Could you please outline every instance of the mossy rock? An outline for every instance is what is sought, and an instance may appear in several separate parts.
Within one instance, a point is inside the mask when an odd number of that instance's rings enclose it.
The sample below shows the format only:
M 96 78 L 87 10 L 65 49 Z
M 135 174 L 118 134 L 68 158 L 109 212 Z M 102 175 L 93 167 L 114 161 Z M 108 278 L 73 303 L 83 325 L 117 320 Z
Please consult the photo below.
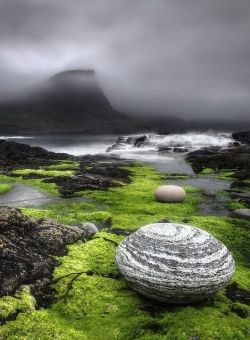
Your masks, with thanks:
M 193 339 L 208 340 L 213 339 L 244 340 L 250 337 L 249 321 L 245 316 L 249 315 L 249 306 L 236 301 L 231 301 L 226 294 L 226 290 L 220 292 L 211 298 L 199 303 L 183 306 L 159 305 L 144 299 L 131 290 L 119 275 L 115 263 L 116 245 L 125 237 L 114 235 L 107 230 L 100 232 L 99 236 L 88 242 L 81 242 L 68 246 L 68 254 L 63 257 L 58 257 L 59 265 L 54 272 L 54 284 L 57 299 L 49 309 L 34 310 L 29 313 L 20 312 L 16 320 L 8 322 L 0 328 L 0 339 L 63 339 L 67 340 L 74 339 L 117 339 L 121 340 L 140 339 L 156 340 L 161 339 L 186 340 Z M 89 220 L 105 215 L 112 218 L 112 227 L 133 231 L 144 225 L 166 219 L 175 222 L 183 222 L 192 224 L 207 231 L 224 243 L 232 253 L 236 262 L 236 272 L 234 279 L 241 289 L 250 290 L 248 261 L 249 241 L 249 222 L 225 217 L 199 216 L 197 206 L 203 198 L 198 190 L 192 187 L 185 187 L 187 198 L 181 205 L 155 203 L 153 195 L 155 188 L 162 184 L 162 176 L 151 168 L 139 165 L 129 168 L 133 173 L 133 180 L 131 184 L 118 188 L 113 188 L 107 191 L 85 192 L 86 196 L 92 199 L 91 205 L 84 206 L 79 203 L 47 206 L 45 210 L 39 209 L 23 209 L 30 216 L 50 216 L 64 223 L 81 221 L 89 213 Z M 244 310 L 243 314 L 235 312 L 239 307 Z M 94 211 L 99 206 L 103 207 L 102 211 Z M 74 273 L 82 273 L 73 280 Z

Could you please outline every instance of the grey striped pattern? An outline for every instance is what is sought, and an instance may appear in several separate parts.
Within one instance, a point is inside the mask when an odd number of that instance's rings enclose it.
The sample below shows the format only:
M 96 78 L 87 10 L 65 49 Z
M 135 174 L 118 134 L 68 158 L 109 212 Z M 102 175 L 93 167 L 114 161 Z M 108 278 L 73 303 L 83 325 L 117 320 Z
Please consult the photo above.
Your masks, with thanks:
M 168 223 L 156 223 L 144 227 L 127 237 L 118 247 L 116 257 L 116 263 L 119 270 L 126 280 L 132 289 L 145 296 L 154 300 L 172 303 L 186 303 L 201 300 L 207 297 L 226 286 L 234 272 L 234 261 L 229 251 L 223 244 L 208 233 L 198 228 L 187 225 Z

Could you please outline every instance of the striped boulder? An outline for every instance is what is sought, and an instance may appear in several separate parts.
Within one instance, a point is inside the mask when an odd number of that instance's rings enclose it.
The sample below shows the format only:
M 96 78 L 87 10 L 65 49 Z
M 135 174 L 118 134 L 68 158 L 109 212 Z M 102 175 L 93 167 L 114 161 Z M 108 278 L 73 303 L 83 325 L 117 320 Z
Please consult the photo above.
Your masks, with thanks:
M 227 285 L 234 272 L 234 261 L 228 249 L 221 242 L 205 231 L 195 227 L 187 225 L 170 223 L 156 223 L 144 227 L 127 237 L 118 247 L 116 257 L 116 263 L 120 272 L 124 277 L 131 288 L 148 298 L 158 301 L 180 304 L 201 300 L 213 294 Z

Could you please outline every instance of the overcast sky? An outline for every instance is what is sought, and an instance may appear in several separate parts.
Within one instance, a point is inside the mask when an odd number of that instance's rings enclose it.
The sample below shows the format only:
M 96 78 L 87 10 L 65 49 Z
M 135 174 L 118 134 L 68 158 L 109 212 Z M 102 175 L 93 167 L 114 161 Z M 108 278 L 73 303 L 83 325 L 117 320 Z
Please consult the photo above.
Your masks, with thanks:
M 113 106 L 122 110 L 134 112 L 145 111 L 150 113 L 175 114 L 180 116 L 206 118 L 210 117 L 245 118 L 250 116 L 250 0 L 94 0 L 0 0 L 0 97 L 23 90 L 28 86 L 33 85 L 61 70 L 76 68 L 94 68 L 100 81 Z

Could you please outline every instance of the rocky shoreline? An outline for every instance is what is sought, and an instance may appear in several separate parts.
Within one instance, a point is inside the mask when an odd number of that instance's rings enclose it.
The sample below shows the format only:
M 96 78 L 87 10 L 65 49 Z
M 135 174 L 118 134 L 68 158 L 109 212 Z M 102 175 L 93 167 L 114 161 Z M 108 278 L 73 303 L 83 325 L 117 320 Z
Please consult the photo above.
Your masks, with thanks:
M 87 223 L 78 225 L 67 225 L 61 224 L 51 219 L 43 219 L 37 220 L 26 216 L 18 209 L 7 207 L 0 207 L 0 297 L 14 293 L 24 284 L 30 286 L 39 306 L 48 305 L 53 299 L 53 291 L 49 286 L 51 282 L 53 270 L 59 263 L 53 256 L 61 256 L 66 254 L 66 246 L 79 240 L 85 241 L 93 236 L 93 227 Z M 86 155 L 78 158 L 81 164 L 74 171 L 73 176 L 51 176 L 49 171 L 39 175 L 34 171 L 41 167 L 60 164 L 61 161 L 73 161 L 73 156 L 67 154 L 50 152 L 42 148 L 1 140 L 0 145 L 0 164 L 1 174 L 10 178 L 16 178 L 15 170 L 29 168 L 30 172 L 21 176 L 23 180 L 38 179 L 45 183 L 53 183 L 57 186 L 59 194 L 63 196 L 71 196 L 83 190 L 106 190 L 111 187 L 118 187 L 131 182 L 129 170 L 124 169 L 125 165 L 131 164 L 131 162 L 123 161 L 116 157 L 103 155 Z
M 52 302 L 56 304 L 55 293 L 55 286 L 51 285 L 53 272 L 58 269 L 60 274 L 60 255 L 67 263 L 67 246 L 79 241 L 79 248 L 86 249 L 92 249 L 93 253 L 98 252 L 101 243 L 104 248 L 102 255 L 92 256 L 87 265 L 76 274 L 103 277 L 118 281 L 119 275 L 113 270 L 113 265 L 106 267 L 106 255 L 111 251 L 110 260 L 113 264 L 113 250 L 123 237 L 129 235 L 133 231 L 130 226 L 137 227 L 137 223 L 176 220 L 188 223 L 197 218 L 204 227 L 210 228 L 210 224 L 224 223 L 231 229 L 231 220 L 209 219 L 207 223 L 205 218 L 195 215 L 195 208 L 201 196 L 197 191 L 189 188 L 187 202 L 178 208 L 159 206 L 144 193 L 150 192 L 159 182 L 162 177 L 157 175 L 150 170 L 137 169 L 137 178 L 140 184 L 136 184 L 133 190 L 135 162 L 124 160 L 112 154 L 96 155 L 87 155 L 77 158 L 77 166 L 72 156 L 65 154 L 55 154 L 40 148 L 35 148 L 11 142 L 2 141 L 0 145 L 2 152 L 0 159 L 1 175 L 9 179 L 26 181 L 35 180 L 42 184 L 53 184 L 59 194 L 67 201 L 69 197 L 90 193 L 88 197 L 109 205 L 111 218 L 106 215 L 102 218 L 109 219 L 109 228 L 103 231 L 103 240 L 105 247 L 94 235 L 96 230 L 81 213 L 84 204 L 92 206 L 88 203 L 78 204 L 76 212 L 75 202 L 63 212 L 67 202 L 53 210 L 31 209 L 23 210 L 7 207 L 0 207 L 0 297 L 11 297 L 18 293 L 22 287 L 28 286 L 35 300 L 36 308 L 50 306 Z M 237 143 L 226 149 L 211 148 L 187 154 L 187 158 L 196 173 L 212 173 L 212 176 L 230 176 L 232 184 L 228 194 L 238 202 L 243 203 L 249 210 L 249 143 L 244 134 Z M 249 299 L 249 291 L 237 286 L 232 294 L 229 286 L 227 290 L 230 301 L 242 301 L 237 296 L 242 293 L 244 297 L 243 303 Z M 139 149 L 146 140 L 143 136 L 132 140 Z M 241 223 L 246 230 L 247 224 L 245 220 L 232 220 L 239 230 Z M 1 321 L 0 314 L 0 322 L 4 323 L 9 320 L 14 320 L 19 312 L 17 311 Z M 58 215 L 66 220 L 68 212 L 70 215 L 70 222 L 63 223 L 56 221 Z M 244 317 L 245 313 L 243 307 L 234 305 L 235 311 Z M 76 270 L 70 265 L 65 275 L 71 275 Z M 88 255 L 77 251 L 77 242 L 74 250 L 79 257 Z M 52 210 L 54 219 L 48 218 L 46 214 Z M 96 211 L 90 212 L 92 222 L 95 218 Z M 121 213 L 123 220 L 119 222 L 115 217 Z M 229 233 L 229 246 L 233 248 L 233 242 Z M 62 167 L 62 176 L 59 171 L 51 172 Z M 235 248 L 238 252 L 238 244 L 237 240 Z M 98 265 L 103 260 L 103 267 Z M 40 214 L 46 218 L 39 218 Z M 224 236 L 227 244 L 227 235 Z M 137 210 L 133 210 L 135 205 Z
M 93 228 L 89 223 L 75 226 L 67 226 L 50 219 L 35 220 L 26 216 L 18 209 L 3 207 L 0 210 L 0 272 L 1 276 L 0 287 L 0 297 L 14 293 L 22 285 L 29 285 L 33 294 L 36 298 L 43 305 L 48 302 L 48 296 L 44 295 L 46 289 L 48 294 L 48 288 L 51 281 L 53 271 L 58 262 L 53 256 L 61 256 L 66 254 L 66 245 L 73 243 L 79 240 L 85 241 L 91 238 L 94 234 Z M 50 299 L 53 297 L 51 293 Z
M 249 194 L 250 182 L 250 131 L 246 132 L 240 132 L 232 135 L 235 140 L 234 144 L 227 148 L 219 148 L 217 147 L 205 148 L 187 154 L 186 161 L 190 163 L 195 173 L 201 173 L 205 169 L 209 169 L 216 174 L 223 170 L 228 172 L 232 179 L 232 183 L 229 191 L 229 195 L 231 198 L 239 201 L 246 205 L 247 209 L 250 209 L 250 198 Z M 241 217 L 248 217 L 249 212 L 245 214 L 243 210 Z M 237 216 L 236 212 L 235 216 Z

